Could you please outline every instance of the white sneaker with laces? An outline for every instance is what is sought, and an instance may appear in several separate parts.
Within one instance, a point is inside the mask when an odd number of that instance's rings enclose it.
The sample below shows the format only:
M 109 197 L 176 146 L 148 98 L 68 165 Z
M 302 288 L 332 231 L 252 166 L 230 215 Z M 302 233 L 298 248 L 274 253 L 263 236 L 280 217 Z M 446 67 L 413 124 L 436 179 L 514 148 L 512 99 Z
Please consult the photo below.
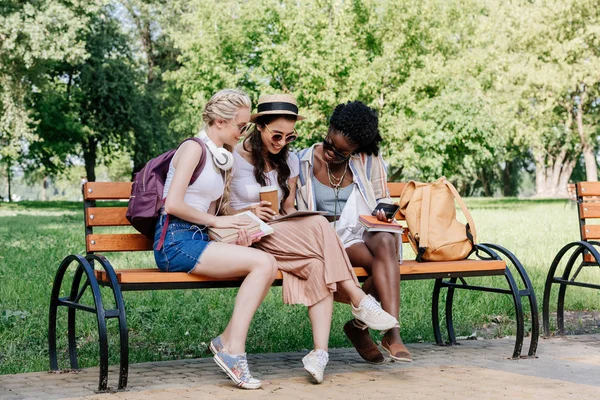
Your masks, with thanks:
M 399 326 L 397 319 L 383 310 L 378 302 L 370 295 L 366 295 L 361 301 L 357 309 L 353 304 L 352 307 L 352 315 L 357 319 L 361 321 L 369 327 L 369 328 L 381 331 L 386 331 Z
M 327 352 L 321 349 L 317 349 L 312 351 L 305 356 L 302 360 L 304 365 L 304 369 L 315 379 L 316 383 L 322 383 L 324 375 L 324 370 L 329 360 L 329 356 Z

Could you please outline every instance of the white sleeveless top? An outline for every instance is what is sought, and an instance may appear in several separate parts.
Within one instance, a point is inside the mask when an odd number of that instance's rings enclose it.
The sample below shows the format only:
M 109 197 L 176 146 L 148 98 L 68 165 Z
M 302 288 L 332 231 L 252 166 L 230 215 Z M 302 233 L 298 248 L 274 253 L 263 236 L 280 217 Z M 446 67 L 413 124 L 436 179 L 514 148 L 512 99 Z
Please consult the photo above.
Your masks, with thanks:
M 206 147 L 203 151 L 208 151 L 205 165 L 198 178 L 193 184 L 188 186 L 184 196 L 184 202 L 202 212 L 208 212 L 211 203 L 222 196 L 224 189 L 224 183 L 223 178 L 220 172 L 214 164 L 212 160 L 212 155 Z M 175 171 L 172 159 L 164 186 L 163 199 L 167 196 Z
M 234 163 L 232 171 L 232 177 L 230 199 L 230 206 L 235 209 L 242 209 L 260 201 L 259 191 L 261 186 L 256 180 L 254 173 L 254 166 L 246 160 L 234 149 Z M 289 152 L 287 162 L 290 169 L 290 179 L 299 175 L 299 160 L 295 153 Z M 266 185 L 276 185 L 278 188 L 278 199 L 280 203 L 284 193 L 278 185 L 277 177 L 278 177 L 276 169 L 265 173 L 265 179 Z

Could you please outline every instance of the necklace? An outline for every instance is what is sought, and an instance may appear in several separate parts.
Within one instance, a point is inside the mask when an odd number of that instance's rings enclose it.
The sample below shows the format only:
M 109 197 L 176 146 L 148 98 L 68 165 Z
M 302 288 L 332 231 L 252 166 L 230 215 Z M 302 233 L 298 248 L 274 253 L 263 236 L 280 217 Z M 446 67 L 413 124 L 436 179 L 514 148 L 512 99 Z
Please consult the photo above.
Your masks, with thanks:
M 328 177 L 329 182 L 334 192 L 335 201 L 334 206 L 334 228 L 336 227 L 337 217 L 337 212 L 339 201 L 339 193 L 341 190 L 341 186 L 347 172 L 348 167 L 348 163 L 347 161 L 344 167 L 344 170 L 340 178 L 335 177 L 331 172 L 329 165 L 329 163 L 326 163 L 326 166 Z

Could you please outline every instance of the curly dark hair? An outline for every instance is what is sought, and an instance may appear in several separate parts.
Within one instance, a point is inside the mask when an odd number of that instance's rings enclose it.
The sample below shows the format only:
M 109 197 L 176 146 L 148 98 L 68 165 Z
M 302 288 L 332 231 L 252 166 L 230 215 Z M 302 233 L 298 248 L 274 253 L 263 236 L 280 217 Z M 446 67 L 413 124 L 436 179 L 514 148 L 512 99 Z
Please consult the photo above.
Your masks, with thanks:
M 378 127 L 378 117 L 376 111 L 359 101 L 347 102 L 349 103 L 337 105 L 333 113 L 330 118 L 330 126 L 349 139 L 353 143 L 359 146 L 355 153 L 365 153 L 369 155 L 378 155 L 379 151 L 379 144 L 382 140 Z
M 250 151 L 254 165 L 254 175 L 257 182 L 262 186 L 266 186 L 265 175 L 266 164 L 263 155 L 263 144 L 261 136 L 261 132 L 257 129 L 259 125 L 263 127 L 280 118 L 284 118 L 292 121 L 296 121 L 296 117 L 291 115 L 283 114 L 272 114 L 260 116 L 256 119 L 255 124 L 251 129 L 243 143 L 244 149 Z M 288 156 L 288 147 L 286 144 L 278 154 L 274 154 L 268 153 L 268 157 L 274 168 L 277 172 L 277 179 L 279 187 L 282 189 L 283 193 L 280 209 L 283 210 L 283 203 L 290 194 L 290 189 L 288 184 L 288 180 L 291 172 L 287 162 Z M 247 148 L 246 144 L 250 144 L 250 149 Z

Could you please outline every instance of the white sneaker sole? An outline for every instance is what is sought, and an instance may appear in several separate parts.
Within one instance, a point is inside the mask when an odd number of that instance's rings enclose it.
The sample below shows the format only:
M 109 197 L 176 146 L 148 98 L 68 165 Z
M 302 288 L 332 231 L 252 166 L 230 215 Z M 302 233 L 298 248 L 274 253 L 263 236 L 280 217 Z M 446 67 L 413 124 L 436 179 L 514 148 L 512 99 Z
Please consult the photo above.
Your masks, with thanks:
M 261 388 L 262 382 L 254 384 L 247 383 L 240 380 L 219 357 L 215 355 L 213 358 L 216 363 L 229 377 L 237 386 L 241 388 L 246 389 L 252 390 Z
M 353 316 L 360 321 L 365 324 L 369 328 L 375 330 L 382 331 L 386 331 L 391 329 L 395 327 L 399 327 L 399 324 L 397 320 L 391 321 L 385 324 L 378 324 L 370 323 L 364 320 L 359 316 L 352 313 Z
M 323 379 L 323 377 L 322 376 L 319 380 L 318 372 L 310 366 L 308 365 L 304 365 L 304 369 L 312 376 L 317 384 L 318 384 L 322 383 Z
M 214 345 L 213 346 L 212 340 L 209 345 L 209 348 L 212 353 L 216 356 L 218 352 Z

